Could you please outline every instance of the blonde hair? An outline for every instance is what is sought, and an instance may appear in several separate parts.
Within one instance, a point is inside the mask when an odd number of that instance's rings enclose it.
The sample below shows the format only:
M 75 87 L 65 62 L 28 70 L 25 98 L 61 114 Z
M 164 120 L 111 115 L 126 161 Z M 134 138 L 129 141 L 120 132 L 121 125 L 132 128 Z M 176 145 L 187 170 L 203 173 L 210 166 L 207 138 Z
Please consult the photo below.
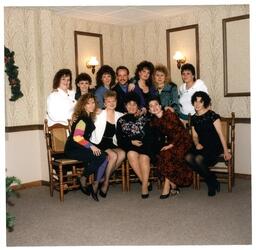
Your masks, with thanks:
M 169 74 L 169 72 L 167 68 L 167 67 L 162 64 L 157 64 L 155 67 L 153 75 L 154 77 L 157 71 L 164 73 L 165 77 L 166 77 L 165 79 L 165 83 L 170 82 L 171 82 L 171 78 Z
M 107 90 L 104 94 L 104 100 L 105 102 L 106 98 L 112 97 L 116 99 L 117 99 L 117 93 L 115 91 L 111 90 Z
M 91 120 L 95 120 L 96 114 L 97 108 L 98 110 L 96 98 L 92 93 L 88 93 L 83 95 L 82 95 L 77 102 L 75 106 L 74 111 L 72 117 L 72 122 L 75 122 L 79 117 L 83 115 L 83 116 L 90 117 L 93 119 Z M 84 108 L 87 103 L 88 105 L 89 99 L 93 99 L 95 102 L 95 108 L 93 112 L 88 115 L 88 114 Z

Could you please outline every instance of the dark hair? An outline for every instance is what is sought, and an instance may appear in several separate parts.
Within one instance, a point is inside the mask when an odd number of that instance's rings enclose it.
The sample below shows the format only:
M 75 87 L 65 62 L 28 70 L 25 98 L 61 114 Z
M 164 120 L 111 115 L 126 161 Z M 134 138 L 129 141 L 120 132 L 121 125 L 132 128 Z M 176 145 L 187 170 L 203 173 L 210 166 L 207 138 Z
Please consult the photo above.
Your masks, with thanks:
M 201 91 L 198 91 L 196 92 L 192 95 L 191 100 L 192 105 L 194 105 L 194 102 L 198 99 L 196 98 L 201 97 L 201 101 L 203 104 L 204 108 L 208 108 L 211 104 L 211 99 L 209 95 L 205 92 Z
M 90 85 L 92 81 L 92 80 L 91 76 L 89 74 L 85 73 L 82 73 L 80 74 L 76 77 L 75 82 L 76 86 L 80 81 L 88 81 Z
M 64 76 L 69 76 L 70 78 L 70 83 L 69 90 L 72 90 L 72 73 L 70 69 L 62 69 L 58 71 L 55 75 L 53 81 L 53 89 L 57 89 L 59 87 L 60 83 L 60 79 Z
M 193 78 L 194 81 L 196 81 L 195 74 L 195 68 L 192 64 L 186 63 L 187 64 L 183 64 L 181 67 L 181 74 L 186 70 L 191 72 L 194 77 Z
M 125 105 L 131 101 L 132 101 L 136 102 L 139 107 L 140 105 L 140 99 L 138 95 L 139 94 L 137 94 L 134 92 L 128 92 L 130 93 L 126 94 L 124 104 L 125 102 Z
M 123 65 L 119 66 L 116 68 L 116 75 L 118 75 L 118 71 L 121 70 L 126 70 L 128 75 L 129 75 L 129 69 L 125 66 L 121 66 Z
M 143 61 L 137 65 L 137 67 L 135 71 L 135 76 L 138 81 L 139 79 L 139 72 L 143 70 L 145 68 L 149 70 L 150 74 L 149 78 L 146 82 L 146 83 L 149 87 L 152 83 L 152 77 L 154 70 L 154 65 L 150 62 L 145 60 Z
M 110 88 L 114 85 L 115 85 L 115 73 L 113 69 L 113 68 L 108 65 L 105 65 L 101 66 L 96 75 L 96 79 L 97 87 L 98 89 L 98 87 L 103 85 L 102 78 L 103 74 L 107 74 L 111 75 L 111 79 Z
M 148 105 L 149 107 L 149 103 L 152 101 L 157 101 L 159 105 L 160 104 L 161 106 L 161 102 L 159 97 L 157 96 L 151 96 L 148 100 Z

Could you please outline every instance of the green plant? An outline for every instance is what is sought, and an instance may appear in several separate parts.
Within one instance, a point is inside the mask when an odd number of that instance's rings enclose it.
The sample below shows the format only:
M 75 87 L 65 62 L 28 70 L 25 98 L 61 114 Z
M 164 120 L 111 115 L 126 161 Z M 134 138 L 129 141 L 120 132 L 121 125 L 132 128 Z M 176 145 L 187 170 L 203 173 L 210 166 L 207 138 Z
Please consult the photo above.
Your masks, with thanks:
M 16 196 L 20 196 L 19 195 L 11 185 L 14 184 L 20 185 L 21 183 L 21 181 L 17 178 L 13 176 L 11 177 L 6 177 L 6 203 L 11 206 L 15 205 L 10 201 L 10 197 L 14 195 Z M 6 226 L 9 231 L 12 231 L 14 227 L 15 223 L 15 216 L 11 215 L 10 213 L 6 212 Z

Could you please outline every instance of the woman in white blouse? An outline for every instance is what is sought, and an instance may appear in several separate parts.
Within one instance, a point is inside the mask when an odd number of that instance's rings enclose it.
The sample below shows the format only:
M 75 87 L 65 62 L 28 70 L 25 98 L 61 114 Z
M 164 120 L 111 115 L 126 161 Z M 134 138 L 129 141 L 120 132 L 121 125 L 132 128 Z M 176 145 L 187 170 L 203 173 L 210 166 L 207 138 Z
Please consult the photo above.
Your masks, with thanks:
M 75 98 L 75 91 L 72 90 L 72 74 L 70 70 L 68 69 L 60 69 L 55 75 L 53 81 L 53 89 L 50 95 L 48 96 L 47 101 L 47 112 L 46 117 L 48 121 L 48 125 L 51 126 L 57 123 L 61 123 L 62 124 L 67 125 L 68 121 L 68 119 L 71 119 L 75 104 L 76 103 Z
M 180 115 L 179 114 L 180 118 L 185 124 L 187 122 L 189 112 L 191 115 L 195 114 L 195 110 L 191 102 L 191 98 L 193 94 L 197 91 L 202 91 L 208 93 L 207 87 L 206 86 L 202 80 L 198 79 L 195 78 L 195 69 L 193 65 L 188 63 L 181 66 L 181 76 L 184 83 L 179 87 L 179 93 Z

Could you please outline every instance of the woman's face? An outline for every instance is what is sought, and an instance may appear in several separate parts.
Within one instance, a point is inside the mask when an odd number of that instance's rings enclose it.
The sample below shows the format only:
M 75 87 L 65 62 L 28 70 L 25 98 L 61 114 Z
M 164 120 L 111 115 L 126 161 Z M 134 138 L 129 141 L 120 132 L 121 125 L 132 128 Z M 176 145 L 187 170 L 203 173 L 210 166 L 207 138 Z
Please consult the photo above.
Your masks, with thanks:
M 139 76 L 139 77 L 141 80 L 145 80 L 145 81 L 149 79 L 150 73 L 149 69 L 145 68 L 142 69 L 142 70 L 138 72 Z
M 77 85 L 80 89 L 81 93 L 87 93 L 89 89 L 89 85 L 90 85 L 89 81 L 87 81 L 81 80 L 83 81 L 79 81 Z
M 136 114 L 138 111 L 138 106 L 136 102 L 134 101 L 130 101 L 126 104 L 126 108 L 129 114 Z
M 201 97 L 197 97 L 193 104 L 194 107 L 196 112 L 199 112 L 205 109 L 204 104 L 204 103 Z
M 106 99 L 105 97 L 104 105 L 105 103 L 105 108 L 109 110 L 114 110 L 116 107 L 117 101 L 115 97 L 107 97 Z
M 110 74 L 104 73 L 102 76 L 102 81 L 105 86 L 110 86 L 111 82 L 112 79 Z
M 70 76 L 68 75 L 63 75 L 60 79 L 59 88 L 63 90 L 63 91 L 67 91 L 69 89 L 70 85 Z
M 191 71 L 187 70 L 184 70 L 181 74 L 182 79 L 184 83 L 189 83 L 194 82 L 194 76 Z
M 158 88 L 162 89 L 164 86 L 166 78 L 166 76 L 163 72 L 159 71 L 156 71 L 154 75 L 154 82 L 156 83 L 157 87 Z
M 156 115 L 162 112 L 161 105 L 157 102 L 159 101 L 153 100 L 149 102 L 149 112 L 155 115 Z
M 93 113 L 95 110 L 96 105 L 95 102 L 94 98 L 90 98 L 86 104 L 85 103 L 85 107 L 84 107 L 86 112 L 89 113 Z

